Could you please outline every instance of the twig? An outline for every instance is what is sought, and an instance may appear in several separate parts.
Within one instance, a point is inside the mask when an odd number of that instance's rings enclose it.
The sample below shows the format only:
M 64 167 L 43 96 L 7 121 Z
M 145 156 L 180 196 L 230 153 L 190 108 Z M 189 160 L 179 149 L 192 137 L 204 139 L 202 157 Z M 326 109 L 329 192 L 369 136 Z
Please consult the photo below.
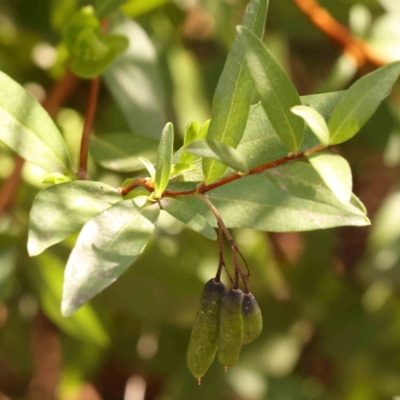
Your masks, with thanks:
M 226 267 L 223 254 L 223 233 L 221 225 L 218 222 L 218 235 L 219 255 L 219 262 L 217 272 L 214 280 L 217 282 L 220 282 L 221 275 L 222 269 L 225 265 L 225 269 Z
M 79 179 L 85 180 L 89 179 L 87 168 L 88 154 L 88 146 L 90 134 L 92 130 L 94 120 L 97 107 L 99 90 L 100 86 L 100 78 L 98 77 L 91 80 L 90 85 L 90 91 L 88 103 L 86 112 L 84 125 L 82 135 L 80 151 L 79 167 L 79 171 L 78 175 Z
M 223 254 L 223 232 L 222 228 L 218 223 L 218 235 L 219 255 L 219 262 L 217 271 L 215 279 L 216 282 L 220 282 L 221 272 L 222 274 L 222 268 L 224 268 L 231 283 L 233 284 L 233 281 L 225 262 Z
M 184 191 L 169 191 L 167 190 L 163 192 L 162 196 L 165 197 L 193 196 L 197 193 L 202 194 L 241 178 L 252 175 L 258 174 L 272 168 L 290 161 L 304 157 L 310 154 L 330 148 L 320 145 L 296 154 L 290 154 L 280 159 L 269 162 L 253 168 L 246 174 L 240 173 L 236 173 L 225 178 L 219 180 L 208 185 L 202 185 L 195 189 Z M 151 192 L 154 191 L 153 185 L 144 178 L 138 178 L 127 185 L 119 189 L 119 192 L 124 196 L 134 189 L 141 186 L 144 187 Z
M 51 117 L 55 116 L 59 108 L 74 91 L 78 83 L 78 78 L 69 71 L 68 71 L 62 79 L 56 82 L 44 101 L 43 104 L 44 109 L 48 112 Z M 12 208 L 17 192 L 21 177 L 22 168 L 24 163 L 24 159 L 17 155 L 15 158 L 15 163 L 14 170 L 4 183 L 0 191 L 0 216 Z
M 150 193 L 154 191 L 154 187 L 152 183 L 147 180 L 149 179 L 145 178 L 136 178 L 125 186 L 118 189 L 118 192 L 123 196 L 127 195 L 130 192 L 135 189 L 139 187 L 143 187 L 147 189 Z M 193 189 L 193 193 L 195 192 Z
M 379 68 L 387 63 L 378 56 L 374 54 L 373 50 L 363 41 L 355 36 L 345 27 L 332 17 L 330 13 L 319 5 L 315 0 L 293 0 L 296 5 L 309 20 L 321 31 L 325 34 L 349 56 L 354 60 L 359 68 L 363 67 L 367 62 Z
M 202 201 L 206 203 L 214 215 L 220 228 L 224 233 L 230 245 L 232 253 L 235 269 L 235 278 L 233 288 L 238 290 L 239 286 L 239 275 L 242 280 L 245 289 L 245 293 L 249 293 L 248 280 L 247 276 L 243 271 L 238 260 L 238 249 L 231 234 L 230 233 L 222 219 L 217 209 L 208 198 L 204 195 L 199 193 L 199 197 Z

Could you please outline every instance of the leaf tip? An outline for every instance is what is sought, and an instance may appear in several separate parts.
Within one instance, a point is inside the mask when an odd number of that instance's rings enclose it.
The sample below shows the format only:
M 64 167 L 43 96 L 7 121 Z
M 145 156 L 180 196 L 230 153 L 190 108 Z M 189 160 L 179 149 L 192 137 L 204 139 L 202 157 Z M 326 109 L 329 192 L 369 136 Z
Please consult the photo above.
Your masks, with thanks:
M 27 247 L 28 255 L 31 257 L 37 256 L 38 255 L 43 251 L 38 245 L 37 241 L 31 239 L 31 240 L 28 239 Z
M 236 25 L 236 30 L 238 34 L 242 34 L 243 30 L 243 26 L 239 25 L 237 27 Z
M 172 122 L 167 122 L 164 129 L 167 130 L 173 130 L 173 126 Z
M 72 316 L 76 311 L 79 307 L 77 307 L 69 301 L 63 300 L 61 306 L 61 313 L 64 318 L 66 318 Z

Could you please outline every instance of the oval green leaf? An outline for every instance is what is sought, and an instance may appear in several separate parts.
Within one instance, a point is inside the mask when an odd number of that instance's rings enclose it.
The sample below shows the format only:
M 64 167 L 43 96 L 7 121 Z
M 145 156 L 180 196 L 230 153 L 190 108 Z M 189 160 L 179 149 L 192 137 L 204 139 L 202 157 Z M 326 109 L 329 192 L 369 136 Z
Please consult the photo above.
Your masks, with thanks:
M 143 169 L 143 165 L 138 157 L 143 157 L 155 163 L 158 141 L 148 137 L 136 135 L 130 132 L 128 133 L 112 133 L 96 136 L 92 136 L 90 140 L 90 152 L 94 159 L 104 168 L 119 172 L 130 172 Z
M 37 100 L 32 97 L 27 91 L 16 82 L 8 76 L 0 71 L 0 140 L 26 160 L 39 166 L 49 172 L 58 172 L 63 173 L 69 171 L 69 158 L 65 143 L 58 129 L 50 117 Z
M 216 240 L 217 236 L 215 229 L 211 226 L 201 214 L 201 210 L 196 209 L 196 207 L 193 207 L 191 203 L 188 203 L 183 200 L 172 198 L 166 197 L 162 199 L 161 198 L 160 203 L 162 208 L 177 219 L 184 223 L 190 228 L 195 231 L 212 240 Z
M 352 176 L 350 167 L 347 161 L 342 157 L 338 155 L 326 152 L 322 153 L 312 154 L 307 157 L 310 163 L 314 168 L 327 186 L 334 194 L 341 203 L 345 204 L 350 201 L 352 190 Z
M 243 49 L 240 45 L 237 34 L 230 51 L 216 89 L 213 100 L 212 114 L 207 137 L 209 139 L 224 143 L 234 148 L 237 147 L 244 133 L 249 112 L 250 104 L 253 92 L 253 86 L 245 62 Z M 260 39 L 263 35 L 268 7 L 268 0 L 250 0 L 241 23 L 252 31 Z M 226 166 L 213 159 L 203 159 L 203 170 L 206 184 L 214 181 L 221 177 L 226 170 Z
M 224 143 L 211 140 L 207 139 L 200 139 L 202 140 L 197 140 L 191 143 L 185 147 L 185 152 L 216 160 L 225 165 L 233 169 L 244 173 L 248 173 L 248 168 L 245 160 L 236 149 Z
M 159 198 L 167 186 L 169 179 L 171 175 L 173 156 L 173 152 L 174 132 L 172 123 L 167 123 L 163 130 L 160 141 L 157 153 L 157 159 L 155 169 L 154 191 L 155 197 Z
M 122 200 L 122 196 L 118 193 L 116 189 L 101 182 L 83 181 L 74 181 L 55 185 L 39 192 L 35 199 L 30 212 L 28 240 L 28 252 L 31 257 L 39 254 L 49 247 L 61 241 L 71 235 L 79 231 L 85 223 L 98 214 L 118 202 Z
M 354 136 L 376 111 L 379 105 L 388 95 L 393 85 L 400 75 L 400 60 L 384 66 L 356 81 L 345 93 L 343 97 L 336 106 L 332 114 L 328 124 L 331 137 L 330 144 L 338 144 L 346 141 Z
M 159 140 L 161 132 L 166 121 L 164 95 L 157 60 L 157 54 L 153 44 L 145 31 L 140 25 L 119 13 L 111 18 L 111 33 L 123 35 L 129 38 L 129 45 L 127 49 L 104 73 L 103 77 L 107 87 L 124 116 L 132 131 L 139 135 L 155 138 Z
M 293 106 L 302 104 L 297 91 L 292 82 L 285 72 L 275 60 L 261 40 L 252 32 L 245 27 L 237 27 L 239 41 L 245 54 L 247 65 L 255 87 L 260 97 L 264 109 L 269 119 L 277 134 L 289 149 L 290 151 L 295 152 L 300 148 L 303 138 L 304 122 L 299 118 L 291 113 L 290 110 Z
M 70 316 L 84 304 L 112 283 L 140 256 L 150 239 L 159 215 L 159 205 L 155 203 L 147 203 L 148 199 L 145 195 L 136 198 L 123 201 L 116 204 L 103 212 L 85 224 L 71 253 L 65 270 L 63 291 L 62 310 L 63 316 Z
M 315 201 L 313 197 L 305 198 L 296 197 L 288 193 L 285 187 L 279 187 L 269 180 L 265 174 L 246 177 L 209 192 L 207 195 L 219 211 L 226 225 L 230 228 L 243 227 L 268 231 L 282 232 L 295 231 L 303 231 L 343 226 L 362 226 L 369 225 L 370 221 L 361 210 L 352 204 L 342 205 L 338 201 L 336 206 Z
M 329 132 L 326 121 L 320 113 L 316 110 L 312 108 L 307 106 L 302 105 L 300 106 L 295 106 L 291 108 L 291 112 L 300 117 L 304 120 L 311 130 L 316 136 L 322 145 L 327 146 L 329 145 Z

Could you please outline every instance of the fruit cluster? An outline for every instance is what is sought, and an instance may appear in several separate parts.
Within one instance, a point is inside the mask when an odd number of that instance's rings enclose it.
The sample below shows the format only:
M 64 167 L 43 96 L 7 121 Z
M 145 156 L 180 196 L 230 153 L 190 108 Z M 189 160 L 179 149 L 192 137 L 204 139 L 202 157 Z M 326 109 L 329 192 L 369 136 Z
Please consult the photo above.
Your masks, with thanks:
M 246 344 L 251 342 L 259 336 L 262 330 L 262 317 L 260 309 L 252 293 L 244 293 L 239 289 L 232 288 L 228 291 L 223 283 L 215 279 L 211 279 L 206 283 L 202 294 L 200 308 L 195 319 L 188 348 L 187 357 L 188 367 L 200 384 L 202 376 L 206 373 L 213 361 L 218 350 L 218 361 L 226 370 L 237 363 L 241 349 Z

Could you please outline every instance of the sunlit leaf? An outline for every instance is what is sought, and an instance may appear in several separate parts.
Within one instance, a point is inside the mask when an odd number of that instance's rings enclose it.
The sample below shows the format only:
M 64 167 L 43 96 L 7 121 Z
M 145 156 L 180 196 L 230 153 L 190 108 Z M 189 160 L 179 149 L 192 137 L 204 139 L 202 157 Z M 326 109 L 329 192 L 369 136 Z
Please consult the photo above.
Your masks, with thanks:
M 246 125 L 253 88 L 250 76 L 245 64 L 243 48 L 241 47 L 237 37 L 236 37 L 229 54 L 223 71 L 219 80 L 214 96 L 212 114 L 207 138 L 215 141 L 222 142 L 234 148 L 237 147 L 243 135 Z M 268 0 L 251 0 L 248 5 L 241 24 L 252 30 L 257 37 L 261 38 L 263 35 L 268 5 Z M 203 159 L 203 170 L 206 184 L 219 179 L 226 169 L 226 166 L 213 159 Z
M 129 172 L 143 169 L 143 166 L 139 159 L 140 156 L 155 162 L 158 141 L 148 137 L 141 136 L 130 133 L 114 133 L 104 134 L 100 136 L 92 136 L 90 142 L 90 152 L 93 157 L 99 164 L 105 168 L 120 172 Z
M 108 68 L 103 77 L 107 86 L 126 119 L 130 127 L 135 134 L 159 139 L 163 127 L 166 121 L 163 89 L 158 68 L 157 54 L 153 45 L 143 28 L 135 22 L 118 13 L 111 19 L 112 23 L 110 33 L 128 36 L 129 42 L 128 49 Z
M 225 165 L 230 167 L 235 170 L 246 173 L 248 172 L 248 168 L 246 163 L 242 156 L 234 148 L 227 145 L 221 142 L 211 140 L 207 140 L 201 139 L 202 140 L 197 140 L 191 143 L 185 148 L 186 152 L 204 157 L 210 158 L 216 160 Z
M 155 169 L 155 177 L 154 182 L 155 196 L 159 198 L 167 186 L 171 174 L 173 154 L 174 132 L 172 123 L 167 123 L 162 133 L 157 153 L 157 159 Z
M 200 125 L 198 122 L 194 121 L 187 125 L 184 137 L 184 146 L 186 146 L 196 139 L 198 138 L 200 130 Z M 187 153 L 183 151 L 180 158 L 180 163 L 190 164 L 196 157 L 194 155 Z
M 260 97 L 261 102 L 268 117 L 276 132 L 291 152 L 295 152 L 299 149 L 302 143 L 303 136 L 304 122 L 299 118 L 291 113 L 290 110 L 293 106 L 301 104 L 300 98 L 294 85 L 286 73 L 275 60 L 261 40 L 253 33 L 245 27 L 238 27 L 238 33 L 239 41 L 245 53 L 248 68 L 255 87 Z
M 292 196 L 283 189 L 279 188 L 264 175 L 246 177 L 214 190 L 207 194 L 210 199 L 220 212 L 225 223 L 230 227 L 244 227 L 269 231 L 283 232 L 288 231 L 301 231 L 350 225 L 355 226 L 362 226 L 371 224 L 367 217 L 353 207 L 346 209 Z
M 342 203 L 348 203 L 350 199 L 352 191 L 352 176 L 350 167 L 347 161 L 342 157 L 338 155 L 326 152 L 322 153 L 312 154 L 307 157 L 309 161 L 321 177 L 325 183 Z
M 74 181 L 55 185 L 39 192 L 35 199 L 30 212 L 28 244 L 28 251 L 30 256 L 34 256 L 39 254 L 47 248 L 61 241 L 74 233 L 78 232 L 86 222 L 107 208 L 111 207 L 115 203 L 122 200 L 122 196 L 113 188 L 100 182 L 84 181 Z
M 287 148 L 282 142 L 275 132 L 273 127 L 262 106 L 260 104 L 252 106 L 245 132 L 242 140 L 237 149 L 237 150 L 245 159 L 249 168 L 253 168 L 262 164 L 276 160 L 287 156 L 288 152 Z M 317 95 L 303 96 L 301 100 L 303 104 L 313 108 L 319 112 L 326 120 L 328 120 L 336 104 L 343 95 L 344 92 L 334 92 Z M 312 148 L 320 144 L 318 140 L 307 125 L 304 134 L 303 143 L 300 149 L 302 151 Z
M 295 106 L 291 108 L 292 112 L 302 118 L 303 118 L 312 131 L 317 137 L 322 145 L 327 146 L 329 145 L 329 132 L 326 121 L 320 113 L 314 109 L 310 107 L 302 105 L 303 106 Z
M 180 164 L 173 165 L 171 171 L 171 179 L 176 176 L 188 171 L 195 169 L 196 169 L 196 166 L 191 164 L 182 163 L 178 163 Z
M 195 208 L 189 203 L 185 203 L 183 200 L 179 199 L 164 197 L 160 202 L 162 208 L 170 214 L 187 225 L 190 228 L 206 237 L 210 239 L 215 240 L 217 237 L 215 230 L 206 220 L 201 214 L 201 210 Z
M 159 207 L 157 203 L 147 203 L 147 197 L 142 196 L 136 198 L 123 201 L 102 212 L 85 224 L 71 253 L 65 271 L 63 292 L 62 311 L 63 316 L 70 316 L 80 307 L 112 283 L 140 256 L 151 237 L 159 215 Z
M 73 177 L 69 174 L 62 174 L 58 172 L 54 172 L 56 173 L 49 174 L 43 181 L 43 183 L 58 184 L 72 181 L 73 179 Z
M 355 196 L 351 197 L 351 173 L 349 170 L 350 176 L 350 187 L 346 187 L 346 191 L 350 191 L 347 201 L 343 201 L 339 199 L 335 191 L 339 189 L 329 187 L 318 171 L 310 164 L 304 161 L 293 161 L 270 169 L 266 171 L 267 177 L 271 180 L 281 189 L 291 195 L 305 199 L 330 205 L 339 209 L 342 209 L 362 216 L 366 214 L 365 208 Z
M 232 228 L 249 228 L 276 232 L 303 231 L 343 226 L 362 226 L 371 224 L 357 198 L 354 198 L 347 204 L 343 204 L 338 201 L 332 191 L 327 188 L 313 168 L 309 164 L 307 168 L 296 175 L 297 163 L 289 163 L 281 167 L 291 167 L 280 177 L 277 166 L 275 173 L 272 169 L 265 173 L 242 178 L 207 192 L 207 196 L 217 208 L 227 227 Z M 216 227 L 215 218 L 211 212 L 205 210 L 201 200 L 195 197 L 183 197 L 181 200 L 192 205 L 196 209 L 201 210 L 201 213 L 212 226 Z M 167 189 L 172 190 L 183 190 L 194 189 L 198 183 L 195 182 L 172 183 Z M 316 187 L 317 182 L 323 187 Z M 311 183 L 307 181 L 310 177 Z
M 354 136 L 376 111 L 379 105 L 388 95 L 393 85 L 400 75 L 400 60 L 386 65 L 356 81 L 345 93 L 343 97 L 338 103 L 333 112 L 328 124 L 331 136 L 330 141 L 331 144 L 338 144 L 348 140 Z
M 148 172 L 152 180 L 154 181 L 156 172 L 155 173 L 155 168 L 152 162 L 151 162 L 147 159 L 143 157 L 139 157 L 138 159 L 139 159 Z M 123 187 L 125 183 L 126 184 L 125 182 L 123 185 Z
M 48 114 L 37 101 L 16 82 L 4 73 L 0 72 L 0 140 L 22 157 L 28 161 L 37 165 L 49 172 L 58 172 L 63 173 L 68 171 L 69 167 L 69 158 L 64 140 L 56 126 Z

